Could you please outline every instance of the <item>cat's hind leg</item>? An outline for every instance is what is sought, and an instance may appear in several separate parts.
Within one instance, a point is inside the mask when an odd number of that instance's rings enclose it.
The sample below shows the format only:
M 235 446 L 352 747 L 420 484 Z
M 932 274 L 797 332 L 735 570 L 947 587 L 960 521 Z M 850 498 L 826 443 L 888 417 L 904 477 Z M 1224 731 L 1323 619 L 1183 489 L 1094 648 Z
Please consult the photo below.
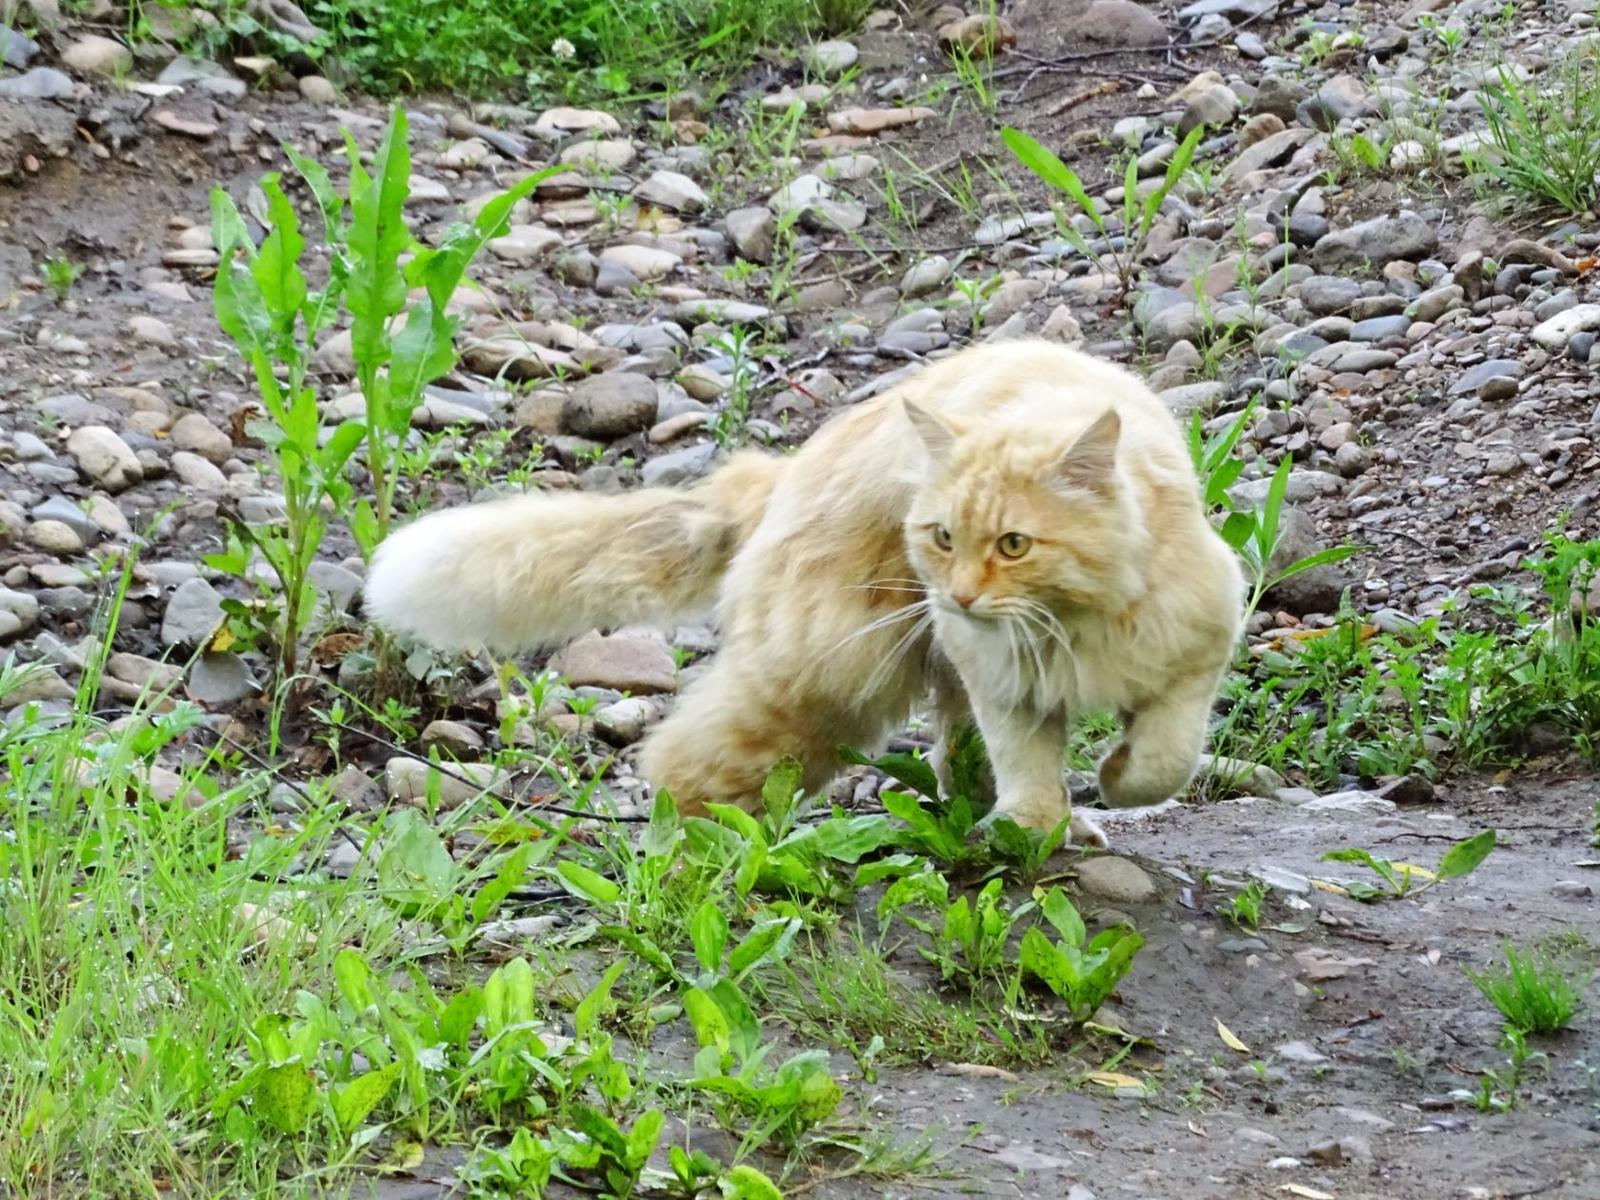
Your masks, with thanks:
M 1160 804 L 1183 790 L 1194 775 L 1202 752 L 1215 689 L 1214 675 L 1179 680 L 1174 687 L 1129 714 L 1123 739 L 1100 764 L 1098 776 L 1102 799 L 1108 807 L 1139 807 Z

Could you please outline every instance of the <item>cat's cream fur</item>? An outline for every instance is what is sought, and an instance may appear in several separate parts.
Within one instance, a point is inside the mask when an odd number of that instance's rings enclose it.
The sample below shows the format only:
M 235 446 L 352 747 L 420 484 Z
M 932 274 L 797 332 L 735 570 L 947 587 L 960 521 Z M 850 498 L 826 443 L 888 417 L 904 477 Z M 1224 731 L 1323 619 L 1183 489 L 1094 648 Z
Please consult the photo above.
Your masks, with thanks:
M 1061 774 L 1071 715 L 1093 708 L 1119 711 L 1127 733 L 1099 768 L 1102 794 L 1111 806 L 1156 804 L 1184 788 L 1196 767 L 1215 690 L 1239 631 L 1242 581 L 1235 558 L 1206 522 L 1186 447 L 1171 414 L 1135 376 L 1103 361 L 1044 342 L 1008 342 L 958 353 L 826 424 L 791 458 L 741 453 L 695 488 L 517 498 L 432 514 L 393 535 L 378 551 L 366 589 L 368 611 L 384 626 L 444 648 L 533 649 L 600 626 L 667 621 L 716 606 L 723 648 L 643 746 L 642 772 L 691 810 L 708 801 L 752 802 L 774 761 L 791 754 L 806 764 L 808 789 L 822 786 L 838 769 L 837 747 L 878 744 L 929 693 L 943 722 L 975 717 L 994 765 L 998 809 L 1031 826 L 1051 826 L 1069 811 Z

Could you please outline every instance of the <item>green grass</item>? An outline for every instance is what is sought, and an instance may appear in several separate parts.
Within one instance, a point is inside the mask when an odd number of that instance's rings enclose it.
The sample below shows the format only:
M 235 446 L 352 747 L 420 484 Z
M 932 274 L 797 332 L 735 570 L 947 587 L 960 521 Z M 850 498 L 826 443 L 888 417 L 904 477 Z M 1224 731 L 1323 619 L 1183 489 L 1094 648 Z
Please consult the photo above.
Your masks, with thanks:
M 1509 1027 L 1525 1034 L 1552 1034 L 1569 1026 L 1580 1008 L 1589 973 L 1573 962 L 1571 956 L 1560 956 L 1547 949 L 1536 948 L 1520 953 L 1508 940 L 1504 946 L 1505 963 L 1492 965 L 1482 972 L 1467 971 L 1468 976 L 1479 990 L 1501 1013 Z
M 1479 102 L 1487 123 L 1493 146 L 1477 156 L 1473 167 L 1499 190 L 1506 190 L 1525 200 L 1575 214 L 1591 209 L 1600 193 L 1600 128 L 1594 118 L 1600 107 L 1600 79 L 1589 60 L 1573 54 L 1555 66 L 1523 82 L 1505 68 L 1480 93 Z
M 759 47 L 798 48 L 810 40 L 853 31 L 873 5 L 865 0 L 312 0 L 303 8 L 327 35 L 313 50 L 375 94 L 442 92 L 475 98 L 625 97 L 715 83 L 747 67 Z M 218 43 L 251 27 L 241 0 L 223 0 L 218 31 L 205 35 Z

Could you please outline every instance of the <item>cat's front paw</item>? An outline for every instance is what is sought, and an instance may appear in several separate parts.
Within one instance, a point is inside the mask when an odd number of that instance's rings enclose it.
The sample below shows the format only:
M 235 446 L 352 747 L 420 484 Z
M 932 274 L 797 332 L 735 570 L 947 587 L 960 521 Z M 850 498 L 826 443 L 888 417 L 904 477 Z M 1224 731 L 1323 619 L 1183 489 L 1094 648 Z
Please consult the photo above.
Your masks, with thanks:
M 1019 826 L 1044 831 L 1051 830 L 1069 815 L 1070 805 L 1065 790 L 1059 790 L 1054 793 L 1033 793 L 1015 796 L 1002 796 L 993 809 L 996 814 L 1008 817 Z

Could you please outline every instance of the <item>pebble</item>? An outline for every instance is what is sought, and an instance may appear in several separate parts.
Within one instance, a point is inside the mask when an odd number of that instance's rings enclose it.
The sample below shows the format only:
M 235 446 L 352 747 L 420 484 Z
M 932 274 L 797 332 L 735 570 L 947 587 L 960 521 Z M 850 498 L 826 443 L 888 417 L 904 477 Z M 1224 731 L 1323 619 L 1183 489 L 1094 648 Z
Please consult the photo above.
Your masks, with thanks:
M 190 668 L 185 691 L 195 702 L 211 707 L 221 707 L 236 704 L 258 691 L 258 685 L 249 666 L 240 655 L 230 652 L 201 654 Z
M 0 639 L 8 639 L 29 631 L 37 624 L 40 613 L 40 604 L 36 597 L 28 593 L 0 587 Z
M 122 43 L 113 39 L 97 35 L 85 35 L 75 40 L 62 51 L 60 57 L 62 64 L 75 73 L 110 77 L 126 74 L 133 66 L 133 52 Z

